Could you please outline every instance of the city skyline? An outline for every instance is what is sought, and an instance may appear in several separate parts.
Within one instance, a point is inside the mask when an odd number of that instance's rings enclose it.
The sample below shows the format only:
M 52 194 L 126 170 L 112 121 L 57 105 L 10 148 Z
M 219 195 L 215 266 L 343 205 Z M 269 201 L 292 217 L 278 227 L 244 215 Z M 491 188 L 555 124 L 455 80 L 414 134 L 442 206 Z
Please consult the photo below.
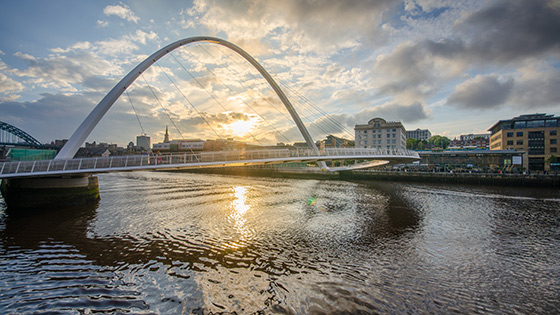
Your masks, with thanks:
M 280 3 L 253 0 L 236 2 L 199 0 L 192 2 L 166 1 L 162 2 L 98 1 L 90 3 L 30 1 L 7 3 L 0 14 L 0 113 L 2 120 L 21 128 L 42 142 L 68 138 L 103 96 L 133 67 L 157 49 L 182 38 L 201 35 L 212 35 L 226 39 L 248 51 L 279 81 L 298 88 L 297 94 L 301 94 L 350 129 L 375 117 L 402 122 L 407 130 L 423 129 L 452 138 L 461 134 L 482 133 L 499 120 L 537 112 L 559 115 L 560 98 L 560 3 L 553 1 L 463 1 L 459 4 L 446 0 L 375 1 L 284 1 Z M 187 88 L 188 99 L 198 100 L 197 105 L 212 125 L 225 134 L 239 134 L 242 140 L 250 140 L 249 133 L 261 134 L 269 119 L 289 139 L 300 141 L 295 128 L 275 116 L 269 105 L 278 104 L 268 90 L 244 74 L 248 68 L 240 68 L 247 86 L 240 86 L 226 74 L 227 88 L 205 72 L 204 66 L 217 73 L 237 62 L 222 49 L 196 45 L 182 54 L 177 53 L 179 64 L 200 75 L 195 81 L 168 72 Z M 177 133 L 183 138 L 213 138 L 209 130 L 199 136 L 194 132 L 204 125 L 166 81 L 167 70 L 174 67 L 169 61 L 146 72 L 146 86 L 131 86 L 129 99 L 136 108 L 130 106 L 124 93 L 86 142 L 96 139 L 124 145 L 145 131 L 153 139 L 163 138 L 163 126 L 171 124 L 165 116 L 171 115 L 177 123 Z M 232 107 L 215 110 L 202 87 L 209 87 L 216 98 Z M 148 82 L 154 86 L 164 105 L 155 105 Z M 320 117 L 306 117 L 308 124 L 320 126 L 326 122 Z M 265 119 L 249 112 L 249 103 L 259 109 Z M 271 134 L 266 140 L 287 142 Z M 229 86 L 236 86 L 235 94 L 227 93 Z M 170 115 L 157 107 L 174 109 Z M 193 83 L 203 81 L 199 88 Z

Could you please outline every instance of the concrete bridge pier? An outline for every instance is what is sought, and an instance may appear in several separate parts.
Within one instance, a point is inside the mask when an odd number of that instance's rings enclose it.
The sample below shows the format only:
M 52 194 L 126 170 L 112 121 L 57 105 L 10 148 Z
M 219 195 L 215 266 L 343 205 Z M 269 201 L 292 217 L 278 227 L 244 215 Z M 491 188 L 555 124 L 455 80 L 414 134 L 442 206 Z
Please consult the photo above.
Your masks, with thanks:
M 97 202 L 99 198 L 98 177 L 89 175 L 78 175 L 74 176 L 45 177 L 31 178 L 16 178 L 2 179 L 0 190 L 9 210 L 28 209 L 52 208 L 87 204 Z

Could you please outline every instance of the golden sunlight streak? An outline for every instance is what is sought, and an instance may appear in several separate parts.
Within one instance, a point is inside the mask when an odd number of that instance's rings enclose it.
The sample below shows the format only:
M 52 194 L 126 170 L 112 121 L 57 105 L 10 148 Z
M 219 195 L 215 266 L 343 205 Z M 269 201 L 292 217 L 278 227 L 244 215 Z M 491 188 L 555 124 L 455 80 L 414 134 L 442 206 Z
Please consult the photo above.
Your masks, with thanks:
M 233 195 L 235 198 L 232 203 L 233 213 L 229 216 L 233 221 L 233 225 L 235 228 L 237 233 L 237 237 L 226 244 L 225 243 L 225 247 L 235 249 L 237 249 L 245 246 L 246 241 L 252 237 L 253 233 L 246 225 L 247 221 L 245 215 L 251 207 L 247 203 L 247 197 L 248 187 L 237 186 L 232 189 L 234 190 Z

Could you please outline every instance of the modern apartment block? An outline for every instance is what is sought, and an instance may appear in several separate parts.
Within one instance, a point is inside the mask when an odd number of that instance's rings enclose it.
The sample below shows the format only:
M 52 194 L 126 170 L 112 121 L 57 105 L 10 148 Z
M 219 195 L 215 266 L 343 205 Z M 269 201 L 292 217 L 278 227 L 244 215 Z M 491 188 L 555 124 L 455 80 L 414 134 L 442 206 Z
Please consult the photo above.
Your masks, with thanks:
M 550 165 L 549 160 L 552 155 L 558 156 L 559 144 L 560 140 L 559 136 L 560 130 L 560 117 L 552 115 L 540 114 L 532 114 L 528 115 L 523 115 L 507 120 L 501 120 L 488 129 L 491 133 L 490 142 L 490 150 L 505 150 L 512 149 L 525 152 L 523 167 L 529 170 L 535 171 L 550 170 Z
M 145 151 L 149 151 L 151 148 L 151 138 L 148 136 L 144 134 L 143 135 L 137 136 L 136 141 L 137 144 L 136 145 L 140 150 Z
M 355 148 L 369 148 L 392 149 L 406 149 L 406 131 L 401 122 L 388 122 L 381 118 L 372 118 L 367 124 L 361 125 L 355 125 Z
M 406 138 L 410 138 L 418 140 L 427 140 L 432 137 L 432 136 L 431 132 L 427 129 L 421 129 L 417 128 L 416 130 L 407 130 L 406 133 Z

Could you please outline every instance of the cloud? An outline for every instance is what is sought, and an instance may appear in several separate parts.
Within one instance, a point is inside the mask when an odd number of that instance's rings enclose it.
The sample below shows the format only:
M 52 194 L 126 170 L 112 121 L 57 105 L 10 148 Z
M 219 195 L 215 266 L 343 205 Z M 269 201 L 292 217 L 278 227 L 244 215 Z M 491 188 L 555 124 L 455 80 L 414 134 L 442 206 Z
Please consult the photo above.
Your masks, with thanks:
M 560 71 L 554 69 L 534 73 L 531 75 L 525 75 L 516 81 L 515 87 L 511 96 L 510 101 L 511 103 L 520 108 L 527 109 L 544 108 L 553 108 L 558 109 L 560 106 Z
M 460 22 L 457 27 L 459 34 L 465 37 L 468 44 L 468 53 L 482 61 L 510 62 L 524 58 L 540 56 L 551 51 L 560 53 L 560 7 L 552 4 L 556 1 L 534 0 L 514 0 L 512 1 L 500 1 L 491 6 L 473 13 Z
M 413 10 L 418 7 L 422 9 L 424 12 L 428 12 L 433 11 L 433 10 L 453 5 L 452 4 L 452 0 L 406 0 L 405 3 L 405 9 L 409 10 Z
M 4 74 L 4 73 L 8 72 L 12 72 L 4 62 L 0 59 L 0 101 L 11 101 L 19 98 L 19 95 L 13 93 L 18 93 L 23 91 L 25 87 L 22 83 L 16 81 Z M 4 54 L 1 50 L 0 55 Z
M 225 32 L 229 39 L 241 44 L 245 41 L 251 44 L 256 44 L 268 36 L 272 36 L 274 40 L 280 42 L 280 50 L 296 50 L 302 52 L 318 52 L 336 49 L 354 47 L 362 40 L 372 41 L 381 37 L 382 31 L 377 27 L 382 21 L 382 14 L 390 7 L 398 4 L 393 0 L 370 1 L 353 0 L 343 1 L 332 0 L 310 1 L 291 0 L 281 1 L 252 0 L 238 1 L 216 0 L 197 0 L 191 9 L 187 11 L 199 23 L 207 27 L 213 33 Z
M 144 45 L 146 44 L 147 40 L 153 41 L 154 40 L 158 38 L 158 36 L 155 32 L 151 31 L 148 33 L 145 32 L 141 30 L 137 30 L 135 34 L 135 35 L 130 36 L 131 40 L 138 42 L 139 42 Z
M 0 72 L 0 101 L 10 101 L 19 98 L 19 95 L 13 93 L 18 93 L 24 90 L 24 85 L 17 81 L 15 81 Z
M 115 15 L 116 16 L 128 21 L 137 23 L 141 19 L 135 15 L 134 12 L 132 12 L 128 6 L 121 3 L 121 5 L 110 5 L 106 6 L 103 10 L 103 13 L 107 16 Z
M 448 98 L 447 103 L 465 108 L 476 109 L 490 109 L 504 104 L 508 99 L 514 86 L 514 79 L 510 77 L 506 81 L 501 81 L 497 75 L 491 74 L 493 75 L 479 75 L 456 86 L 455 90 Z
M 103 28 L 108 26 L 110 24 L 106 21 L 101 20 L 97 20 L 97 24 L 98 26 Z
M 560 5 L 553 6 L 553 1 L 543 1 L 516 0 L 494 2 L 490 5 L 470 12 L 464 12 L 463 17 L 456 22 L 453 32 L 440 39 L 425 39 L 414 42 L 404 42 L 397 46 L 389 53 L 378 55 L 373 73 L 374 85 L 379 95 L 392 97 L 395 101 L 406 104 L 426 101 L 439 93 L 450 81 L 462 76 L 469 70 L 475 72 L 492 67 L 494 72 L 511 73 L 511 68 L 538 58 L 548 58 L 551 67 L 560 54 Z M 529 84 L 539 79 L 533 79 L 524 84 L 512 74 L 512 78 L 502 82 L 494 76 L 480 76 L 457 86 L 448 98 L 448 104 L 453 104 L 467 108 L 482 108 L 498 106 L 510 101 L 516 105 L 519 98 L 510 100 L 509 96 L 514 93 L 532 94 L 529 88 L 534 88 L 538 92 L 542 104 L 551 104 L 555 97 L 555 89 L 544 87 L 554 86 L 556 81 L 552 78 L 541 85 Z M 431 10 L 445 5 L 444 1 L 407 1 L 410 10 L 418 10 L 418 6 L 427 5 Z
M 406 42 L 398 46 L 389 54 L 379 55 L 373 73 L 377 88 L 379 94 L 392 96 L 399 102 L 410 104 L 416 102 L 425 100 L 439 90 L 443 82 L 462 73 L 467 65 L 462 61 L 451 60 L 447 55 L 453 55 L 454 46 L 448 43 L 443 47 L 439 47 L 436 43 L 429 41 L 423 41 L 419 43 Z M 437 52 L 434 51 L 436 46 Z
M 354 115 L 352 120 L 356 121 L 357 124 L 362 124 L 375 117 L 379 117 L 393 121 L 400 121 L 404 123 L 411 123 L 423 120 L 431 116 L 431 112 L 421 103 L 415 103 L 408 105 L 401 104 L 393 102 L 389 102 L 384 104 L 369 108 L 363 110 Z
M 56 139 L 68 138 L 93 107 L 95 95 L 68 95 L 44 93 L 39 100 L 28 102 L 16 102 L 12 101 L 4 102 L 0 102 L 0 115 L 3 121 L 23 126 L 24 130 L 43 143 L 49 142 Z
M 79 84 L 89 77 L 99 75 L 113 75 L 121 73 L 121 69 L 108 61 L 92 53 L 84 52 L 80 52 L 64 55 L 50 56 L 46 58 L 36 58 L 32 56 L 17 52 L 15 56 L 28 63 L 28 67 L 23 70 L 13 70 L 14 74 L 20 77 L 28 77 L 26 84 L 36 85 L 40 87 L 48 87 L 70 91 L 77 91 L 73 84 Z

